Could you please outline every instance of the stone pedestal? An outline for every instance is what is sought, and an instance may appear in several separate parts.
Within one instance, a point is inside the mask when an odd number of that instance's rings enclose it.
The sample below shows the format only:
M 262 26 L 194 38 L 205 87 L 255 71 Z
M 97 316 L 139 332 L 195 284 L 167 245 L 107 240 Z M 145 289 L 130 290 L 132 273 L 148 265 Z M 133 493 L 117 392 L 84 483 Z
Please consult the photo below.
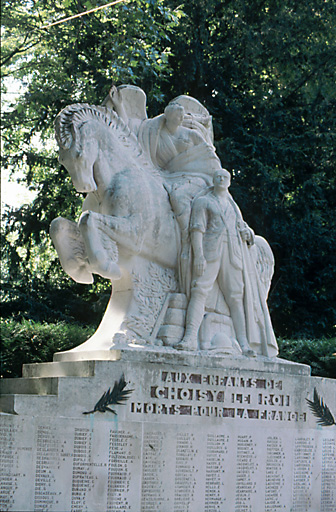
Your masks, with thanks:
M 336 415 L 336 388 L 334 380 L 310 377 L 310 368 L 278 359 L 270 360 L 181 353 L 171 350 L 135 349 L 110 350 L 109 359 L 69 361 L 66 355 L 58 355 L 53 363 L 24 365 L 22 379 L 4 380 L 2 384 L 1 445 L 1 490 L 0 509 L 4 511 L 97 512 L 270 512 L 285 511 L 334 512 L 336 500 L 336 426 L 320 426 L 307 400 L 318 402 L 328 407 L 332 418 Z M 123 375 L 130 392 L 124 404 L 107 406 L 114 411 L 86 413 L 93 410 L 99 400 Z

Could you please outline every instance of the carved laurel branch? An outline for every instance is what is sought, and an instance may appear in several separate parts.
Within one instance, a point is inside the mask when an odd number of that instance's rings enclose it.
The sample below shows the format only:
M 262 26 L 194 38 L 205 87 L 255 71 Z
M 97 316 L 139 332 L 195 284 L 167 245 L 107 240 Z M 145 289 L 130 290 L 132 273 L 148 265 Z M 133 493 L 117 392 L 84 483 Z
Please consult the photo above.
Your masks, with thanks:
M 134 296 L 138 305 L 140 316 L 132 315 L 127 319 L 127 326 L 142 337 L 148 336 L 153 328 L 158 315 L 160 312 L 167 293 L 173 291 L 177 291 L 177 280 L 174 272 L 168 269 L 163 269 L 151 262 L 148 269 L 149 278 L 145 278 L 135 273 L 132 274 L 135 292 Z
M 318 417 L 317 423 L 322 426 L 331 426 L 336 424 L 333 416 L 327 405 L 324 404 L 323 399 L 319 397 L 316 388 L 314 388 L 314 397 L 313 401 L 306 399 L 307 402 L 314 416 Z
M 104 412 L 108 411 L 116 415 L 118 414 L 112 409 L 107 406 L 112 405 L 125 405 L 125 403 L 129 397 L 133 390 L 134 389 L 126 390 L 124 389 L 127 385 L 123 374 L 118 382 L 116 380 L 113 389 L 109 388 L 108 391 L 103 393 L 103 394 L 96 404 L 93 410 L 87 412 L 83 412 L 83 414 L 91 414 L 97 412 L 106 413 Z

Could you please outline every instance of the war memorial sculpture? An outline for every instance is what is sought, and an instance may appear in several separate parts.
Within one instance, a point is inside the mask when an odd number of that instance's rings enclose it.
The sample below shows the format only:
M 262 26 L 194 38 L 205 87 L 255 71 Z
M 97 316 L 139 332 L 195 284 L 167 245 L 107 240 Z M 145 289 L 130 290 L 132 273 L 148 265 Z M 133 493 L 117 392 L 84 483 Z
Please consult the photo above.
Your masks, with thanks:
M 5 492 L 0 499 L 1 510 L 96 512 L 267 512 L 288 511 L 331 512 L 335 510 L 336 454 L 335 423 L 336 397 L 334 380 L 311 377 L 309 367 L 280 360 L 267 302 L 275 260 L 268 242 L 249 227 L 230 192 L 231 177 L 216 155 L 211 115 L 197 99 L 184 95 L 171 100 L 160 116 L 148 119 L 145 92 L 134 85 L 113 86 L 102 105 L 71 104 L 58 113 L 55 124 L 60 163 L 69 171 L 75 190 L 86 194 L 79 222 L 60 217 L 51 222 L 50 233 L 64 271 L 77 282 L 90 285 L 97 274 L 112 282 L 111 299 L 97 332 L 83 344 L 70 351 L 55 354 L 53 363 L 23 365 L 23 378 L 2 381 L 1 448 Z
M 57 116 L 56 135 L 60 150 L 59 159 L 69 172 L 77 191 L 87 193 L 79 223 L 72 223 L 62 218 L 55 219 L 51 226 L 51 234 L 64 269 L 75 281 L 82 283 L 92 282 L 94 273 L 112 280 L 113 286 L 111 302 L 103 322 L 104 335 L 101 328 L 85 345 L 89 351 L 108 349 L 115 345 L 136 343 L 169 346 L 183 350 L 226 350 L 251 356 L 258 354 L 273 357 L 278 352 L 266 301 L 274 266 L 272 251 L 265 240 L 255 235 L 244 221 L 241 213 L 229 192 L 230 176 L 222 167 L 213 145 L 211 116 L 195 98 L 181 96 L 171 101 L 161 116 L 147 120 L 145 107 L 146 97 L 142 90 L 132 85 L 112 89 L 104 108 L 80 104 L 67 107 Z M 115 311 L 119 311 L 120 325 L 115 324 Z M 185 320 L 185 305 L 188 304 L 188 314 Z M 199 328 L 191 329 L 196 322 Z

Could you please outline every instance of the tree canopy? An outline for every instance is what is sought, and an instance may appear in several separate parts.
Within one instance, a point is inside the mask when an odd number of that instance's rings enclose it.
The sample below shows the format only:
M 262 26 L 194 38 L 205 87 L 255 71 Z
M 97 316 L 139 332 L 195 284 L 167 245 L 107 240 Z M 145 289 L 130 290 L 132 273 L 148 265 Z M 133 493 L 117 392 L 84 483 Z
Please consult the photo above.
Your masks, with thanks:
M 249 224 L 269 241 L 276 257 L 276 271 L 269 300 L 276 335 L 334 335 L 336 320 L 336 229 L 335 212 L 336 194 L 335 147 L 336 94 L 335 90 L 336 66 L 335 7 L 331 0 L 307 0 L 303 2 L 280 0 L 249 2 L 245 0 L 190 0 L 182 5 L 175 0 L 127 0 L 61 24 L 43 28 L 53 22 L 104 4 L 67 0 L 4 0 L 2 7 L 3 42 L 2 59 L 2 92 L 10 87 L 10 79 L 19 80 L 23 90 L 14 102 L 9 101 L 3 110 L 3 142 L 2 163 L 37 193 L 35 201 L 16 210 L 7 209 L 4 213 L 3 244 L 4 315 L 26 316 L 37 319 L 64 318 L 86 321 L 101 317 L 94 312 L 103 306 L 101 297 L 106 295 L 107 286 L 101 279 L 91 288 L 72 283 L 63 273 L 49 239 L 48 231 L 51 220 L 59 215 L 73 219 L 78 218 L 82 197 L 74 190 L 65 170 L 57 161 L 57 150 L 53 137 L 53 121 L 60 109 L 74 102 L 101 103 L 112 84 L 129 83 L 142 87 L 148 95 L 149 116 L 161 113 L 167 101 L 180 94 L 191 94 L 204 104 L 213 116 L 216 149 L 223 165 L 232 173 L 232 193 Z

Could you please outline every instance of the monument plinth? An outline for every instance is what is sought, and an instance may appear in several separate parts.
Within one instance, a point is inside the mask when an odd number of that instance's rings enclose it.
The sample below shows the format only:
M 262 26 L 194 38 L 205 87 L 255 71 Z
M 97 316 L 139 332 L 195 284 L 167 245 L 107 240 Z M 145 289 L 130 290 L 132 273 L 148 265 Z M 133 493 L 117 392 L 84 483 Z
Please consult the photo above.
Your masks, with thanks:
M 113 360 L 86 360 L 24 365 L 23 379 L 11 379 L 3 383 L 1 426 L 2 486 L 1 510 L 16 511 L 171 512 L 256 511 L 274 512 L 279 510 L 332 512 L 335 504 L 336 452 L 335 425 L 328 425 L 328 414 L 325 418 L 314 416 L 310 401 L 318 412 L 321 399 L 332 415 L 336 410 L 335 383 L 329 379 L 310 377 L 309 367 L 277 359 L 273 361 L 250 358 L 178 353 L 170 349 L 160 352 L 141 348 L 115 351 Z M 118 387 L 126 395 L 120 404 L 109 403 L 109 398 Z
M 69 172 L 76 190 L 87 194 L 78 223 L 60 217 L 51 224 L 51 236 L 65 271 L 77 282 L 91 284 L 96 274 L 112 281 L 113 292 L 105 314 L 94 336 L 71 351 L 55 354 L 53 363 L 24 365 L 22 379 L 1 380 L 1 463 L 2 477 L 0 507 L 3 511 L 84 512 L 303 512 L 334 512 L 336 499 L 335 380 L 311 377 L 309 367 L 277 359 L 278 349 L 266 303 L 275 264 L 270 245 L 247 225 L 229 190 L 231 174 L 222 167 L 213 144 L 212 116 L 196 99 L 181 95 L 169 104 L 162 115 L 147 120 L 145 92 L 134 86 L 113 87 L 103 106 L 76 104 L 65 108 L 56 118 L 56 137 L 60 148 L 59 159 Z

